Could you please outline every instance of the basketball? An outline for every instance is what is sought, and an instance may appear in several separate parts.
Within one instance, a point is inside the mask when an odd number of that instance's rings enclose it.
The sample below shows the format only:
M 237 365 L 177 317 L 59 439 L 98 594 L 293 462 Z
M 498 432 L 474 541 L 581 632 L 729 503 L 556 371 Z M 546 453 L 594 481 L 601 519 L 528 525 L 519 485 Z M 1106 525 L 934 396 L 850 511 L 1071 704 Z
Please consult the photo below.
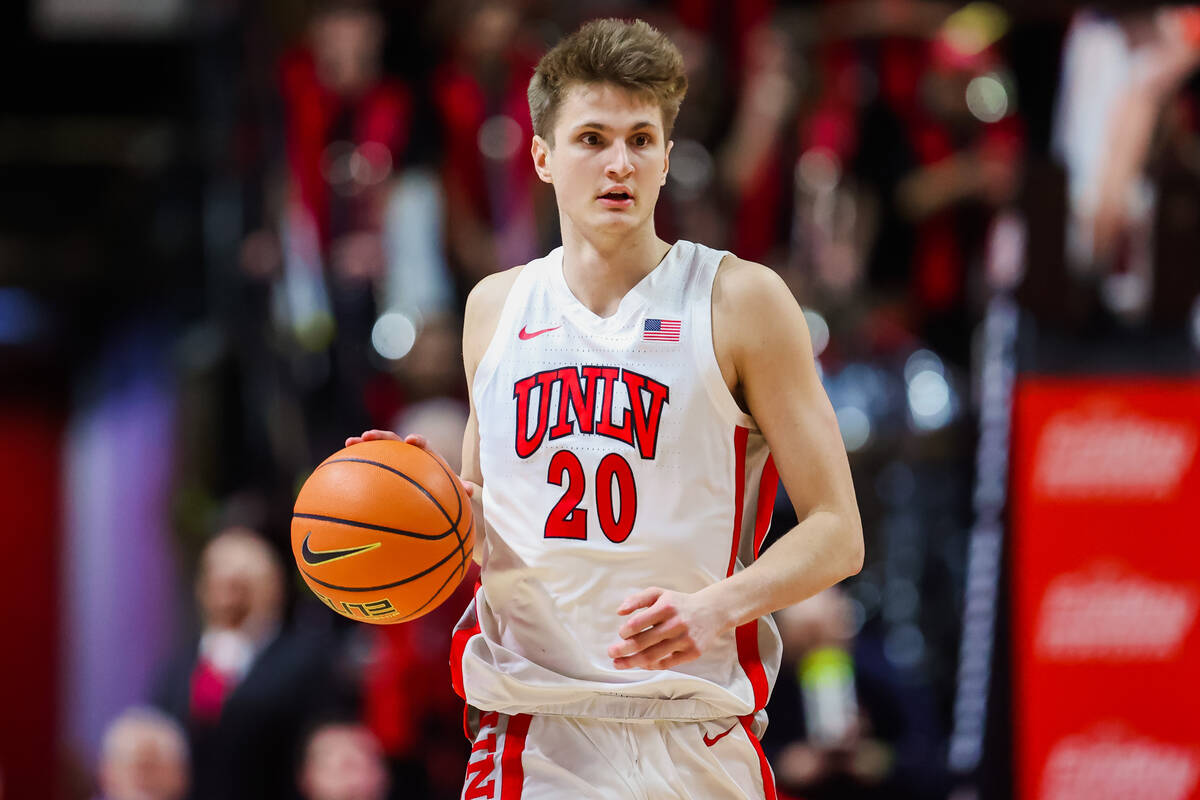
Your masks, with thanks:
M 292 549 L 299 571 L 310 589 L 331 609 L 351 619 L 380 624 L 402 623 L 430 612 L 455 591 L 471 564 L 475 532 L 469 499 L 457 476 L 443 460 L 431 452 L 399 441 L 379 440 L 358 443 L 334 453 L 321 463 L 302 486 L 295 504 L 291 528 Z

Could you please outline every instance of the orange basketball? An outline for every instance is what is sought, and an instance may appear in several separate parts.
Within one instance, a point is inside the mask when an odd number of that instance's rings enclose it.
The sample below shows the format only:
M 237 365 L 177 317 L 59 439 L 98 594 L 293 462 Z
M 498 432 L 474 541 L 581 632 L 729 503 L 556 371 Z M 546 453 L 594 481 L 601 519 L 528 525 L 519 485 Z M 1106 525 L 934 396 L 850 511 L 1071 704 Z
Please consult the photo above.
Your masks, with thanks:
M 428 613 L 453 593 L 467 572 L 472 557 L 475 530 L 468 496 L 451 468 L 434 453 L 398 441 L 382 440 L 359 443 L 338 451 L 321 463 L 301 488 L 294 509 L 291 532 L 293 554 L 304 581 L 325 604 L 342 615 L 361 621 L 383 624 L 404 622 Z

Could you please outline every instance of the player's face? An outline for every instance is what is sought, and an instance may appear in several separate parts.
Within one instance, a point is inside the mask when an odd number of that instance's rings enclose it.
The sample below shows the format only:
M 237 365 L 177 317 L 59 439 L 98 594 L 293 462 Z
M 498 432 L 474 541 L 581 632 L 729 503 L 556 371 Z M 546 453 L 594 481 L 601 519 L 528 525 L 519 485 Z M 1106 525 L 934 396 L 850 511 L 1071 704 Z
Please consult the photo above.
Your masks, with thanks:
M 557 114 L 553 147 L 539 137 L 534 137 L 533 156 L 539 176 L 554 186 L 560 213 L 580 230 L 619 233 L 649 223 L 668 170 L 670 145 L 665 138 L 661 108 L 652 100 L 643 99 L 624 89 L 608 84 L 585 84 L 571 88 Z

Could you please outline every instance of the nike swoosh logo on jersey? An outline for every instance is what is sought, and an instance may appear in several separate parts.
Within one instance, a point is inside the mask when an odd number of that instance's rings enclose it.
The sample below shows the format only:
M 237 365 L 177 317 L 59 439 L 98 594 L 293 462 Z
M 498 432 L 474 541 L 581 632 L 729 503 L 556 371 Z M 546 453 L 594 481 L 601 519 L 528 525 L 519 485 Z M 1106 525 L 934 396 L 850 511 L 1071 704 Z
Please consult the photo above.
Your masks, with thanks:
M 377 542 L 359 547 L 320 551 L 315 551 L 310 548 L 309 543 L 311 532 L 307 532 L 303 541 L 301 552 L 303 559 L 308 565 L 313 566 L 348 557 L 372 550 L 380 546 L 381 542 Z
M 518 335 L 521 340 L 528 340 L 540 335 L 546 333 L 559 329 L 562 325 L 530 332 L 523 326 Z
M 707 734 L 703 736 L 704 743 L 710 747 L 718 741 L 730 733 L 739 723 L 735 723 L 723 732 L 714 737 L 710 738 Z

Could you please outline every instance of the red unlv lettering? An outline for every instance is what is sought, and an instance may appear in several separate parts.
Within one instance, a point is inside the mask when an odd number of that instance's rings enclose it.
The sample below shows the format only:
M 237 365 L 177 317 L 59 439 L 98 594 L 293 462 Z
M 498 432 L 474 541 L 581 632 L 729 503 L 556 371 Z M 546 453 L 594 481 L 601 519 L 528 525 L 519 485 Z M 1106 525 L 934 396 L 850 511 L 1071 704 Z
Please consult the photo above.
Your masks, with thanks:
M 574 434 L 600 435 L 634 445 L 642 459 L 654 459 L 663 407 L 669 403 L 669 387 L 644 375 L 615 367 L 590 366 L 576 367 L 569 366 L 540 372 L 517 381 L 513 393 L 516 402 L 515 447 L 518 457 L 527 458 L 533 455 L 547 439 L 555 439 Z M 619 396 L 629 402 L 618 406 Z

